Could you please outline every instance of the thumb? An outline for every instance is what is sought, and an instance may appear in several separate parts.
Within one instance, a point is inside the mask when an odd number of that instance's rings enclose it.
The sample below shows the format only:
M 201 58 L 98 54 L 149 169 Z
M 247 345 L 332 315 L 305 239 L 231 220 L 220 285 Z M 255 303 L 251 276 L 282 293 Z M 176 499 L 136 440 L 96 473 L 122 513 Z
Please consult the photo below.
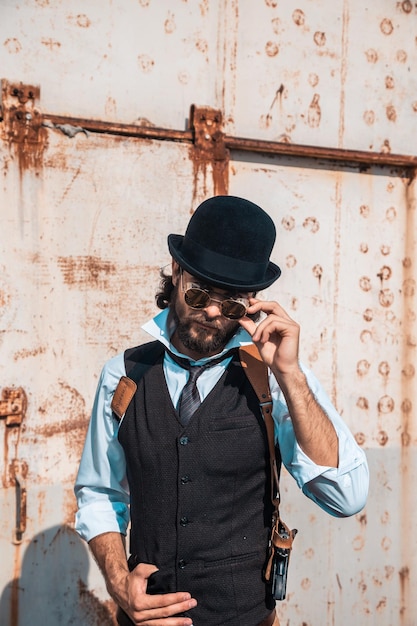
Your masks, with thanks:
M 158 569 L 155 565 L 146 563 L 139 563 L 132 571 L 130 575 L 139 577 L 143 579 L 148 579 L 154 572 L 158 571 Z

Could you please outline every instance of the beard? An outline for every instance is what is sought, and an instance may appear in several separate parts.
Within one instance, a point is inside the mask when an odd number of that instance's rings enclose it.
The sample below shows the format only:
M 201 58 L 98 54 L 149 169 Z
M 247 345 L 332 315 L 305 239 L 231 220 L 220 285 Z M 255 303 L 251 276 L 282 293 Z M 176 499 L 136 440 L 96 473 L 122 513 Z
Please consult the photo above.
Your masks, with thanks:
M 204 311 L 193 310 L 184 303 L 179 302 L 177 288 L 175 288 L 171 298 L 170 309 L 170 317 L 176 328 L 176 334 L 184 346 L 190 350 L 196 352 L 202 356 L 215 354 L 220 352 L 234 335 L 240 326 L 237 322 L 227 319 L 220 315 L 215 318 L 208 318 Z M 204 327 L 199 325 L 204 323 Z

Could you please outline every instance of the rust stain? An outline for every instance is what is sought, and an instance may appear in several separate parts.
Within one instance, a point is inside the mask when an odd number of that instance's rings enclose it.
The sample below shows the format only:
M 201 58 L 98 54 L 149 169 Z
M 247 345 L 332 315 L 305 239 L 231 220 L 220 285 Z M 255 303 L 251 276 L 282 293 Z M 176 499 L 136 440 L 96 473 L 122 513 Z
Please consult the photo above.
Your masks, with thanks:
M 80 14 L 74 15 L 70 14 L 72 15 L 68 15 L 67 20 L 71 24 L 81 28 L 87 28 L 91 26 L 91 21 L 86 14 Z
M 407 55 L 406 51 L 402 50 L 398 50 L 396 54 L 396 60 L 400 63 L 405 63 L 407 60 Z
M 197 39 L 195 43 L 195 46 L 197 50 L 206 56 L 206 60 L 208 63 L 208 56 L 209 45 L 207 40 L 205 39 Z
M 371 48 L 371 49 L 366 50 L 365 53 L 366 58 L 369 63 L 377 63 L 379 57 L 378 56 L 378 52 L 374 49 Z
M 405 364 L 402 369 L 402 374 L 404 377 L 409 379 L 414 377 L 415 375 L 415 368 L 413 364 L 409 363 L 407 364 Z
M 14 361 L 17 361 L 25 358 L 39 356 L 37 355 L 43 354 L 47 351 L 45 346 L 39 346 L 41 347 L 30 349 L 24 349 L 20 351 L 15 353 L 13 357 Z
M 139 66 L 143 73 L 150 73 L 153 69 L 155 62 L 149 55 L 145 54 L 141 54 L 137 56 Z
M 74 524 L 75 515 L 78 508 L 73 489 L 72 487 L 64 490 L 64 494 L 63 501 L 64 505 L 63 518 L 63 523 L 66 524 L 72 528 Z M 42 516 L 39 517 L 42 519 Z
M 370 291 L 372 287 L 370 278 L 366 276 L 362 276 L 359 281 L 359 285 L 361 290 L 366 292 Z
M 386 308 L 391 306 L 394 302 L 394 293 L 390 290 L 392 289 L 381 289 L 378 295 L 378 298 L 380 305 Z
M 365 444 L 366 440 L 365 434 L 363 432 L 359 432 L 354 435 L 356 441 L 359 446 L 363 446 Z
M 308 125 L 312 128 L 316 128 L 320 125 L 321 117 L 321 108 L 319 102 L 320 98 L 319 94 L 314 94 L 313 98 L 309 106 L 308 111 L 307 119 Z
M 386 108 L 386 115 L 388 120 L 392 122 L 395 122 L 397 119 L 397 115 L 395 107 L 392 105 L 388 105 Z
M 393 24 L 391 20 L 387 18 L 384 18 L 381 23 L 380 26 L 381 32 L 385 35 L 389 35 L 393 33 L 394 28 Z
M 392 413 L 395 407 L 395 403 L 393 398 L 387 395 L 383 395 L 378 402 L 378 409 L 379 413 L 385 414 Z
M 283 217 L 281 223 L 284 229 L 290 231 L 294 229 L 295 225 L 295 220 L 292 216 Z
M 268 57 L 274 57 L 278 55 L 279 51 L 279 46 L 276 42 L 272 41 L 268 41 L 265 46 L 265 50 Z
M 386 89 L 390 89 L 388 90 L 394 89 L 395 85 L 394 79 L 393 76 L 389 75 L 385 77 L 385 85 Z
M 372 309 L 366 309 L 363 314 L 363 319 L 368 322 L 369 322 L 373 320 L 373 313 Z
M 291 268 L 295 267 L 297 263 L 297 260 L 295 256 L 293 255 L 288 255 L 286 258 L 286 267 L 290 269 Z
M 411 1 L 409 0 L 403 0 L 403 2 L 399 3 L 398 3 L 404 13 L 409 14 L 411 13 L 413 9 L 413 5 Z
M 3 44 L 9 54 L 17 54 L 22 50 L 22 46 L 20 42 L 17 38 L 9 38 L 5 40 L 4 44 Z
M 78 581 L 78 591 L 81 605 L 86 613 L 86 617 L 90 626 L 117 626 L 116 615 L 116 606 L 112 600 L 102 601 L 96 597 L 92 591 L 88 589 L 87 585 L 80 579 Z
M 305 16 L 304 12 L 300 9 L 295 9 L 292 15 L 292 18 L 294 22 L 297 26 L 303 26 L 305 22 Z
M 367 398 L 363 397 L 359 397 L 356 404 L 360 409 L 368 410 L 369 408 L 369 403 Z
M 371 125 L 374 124 L 375 120 L 375 115 L 374 111 L 370 110 L 368 110 L 364 112 L 363 117 L 364 120 L 367 125 Z
M 317 264 L 312 268 L 312 272 L 315 278 L 317 278 L 319 281 L 320 283 L 323 273 L 323 268 L 318 264 Z
M 65 284 L 72 287 L 105 289 L 109 287 L 109 278 L 117 273 L 117 267 L 113 262 L 104 260 L 93 256 L 80 256 L 76 257 L 58 257 L 58 264 L 62 272 Z
M 387 444 L 388 440 L 389 440 L 388 435 L 385 431 L 382 430 L 377 433 L 377 437 L 376 438 L 379 445 L 383 447 L 384 446 Z
M 315 73 L 310 73 L 308 79 L 308 81 L 311 87 L 316 87 L 319 83 L 319 76 Z
M 383 361 L 379 364 L 378 368 L 378 372 L 384 377 L 388 377 L 390 373 L 390 366 L 388 362 L 387 361 Z
M 390 154 L 391 152 L 391 148 L 390 143 L 388 139 L 385 139 L 382 146 L 380 151 L 381 153 Z
M 366 375 L 368 372 L 370 368 L 370 362 L 365 359 L 361 360 L 357 363 L 357 374 L 362 377 Z
M 383 266 L 377 274 L 377 277 L 380 278 L 381 282 L 385 281 L 390 279 L 392 275 L 392 271 L 390 267 L 388 266 Z
M 57 50 L 61 47 L 61 43 L 51 38 L 42 38 L 41 40 L 41 44 L 48 48 L 52 51 L 56 51 Z
M 200 11 L 200 12 L 203 17 L 208 14 L 209 8 L 209 0 L 202 0 L 199 5 Z
M 303 227 L 308 230 L 312 233 L 316 233 L 318 232 L 320 228 L 320 224 L 317 218 L 315 217 L 308 217 L 304 220 L 303 225 Z
M 313 39 L 316 45 L 320 47 L 324 46 L 326 43 L 326 35 L 325 33 L 321 31 L 318 31 L 314 33 Z
M 164 29 L 167 34 L 172 34 L 176 29 L 175 17 L 172 13 L 168 12 L 168 16 L 164 23 Z
M 39 414 L 44 418 L 44 422 L 34 428 L 28 428 L 26 432 L 26 439 L 36 444 L 38 440 L 50 439 L 56 436 L 63 436 L 67 452 L 67 457 L 78 462 L 84 445 L 85 436 L 89 420 L 85 400 L 77 390 L 63 381 L 58 381 L 58 383 L 38 409 Z M 55 415 L 56 421 L 46 421 Z M 76 471 L 74 464 L 74 472 Z
M 281 22 L 279 18 L 273 18 L 271 21 L 272 28 L 274 33 L 276 34 L 280 34 L 281 26 Z

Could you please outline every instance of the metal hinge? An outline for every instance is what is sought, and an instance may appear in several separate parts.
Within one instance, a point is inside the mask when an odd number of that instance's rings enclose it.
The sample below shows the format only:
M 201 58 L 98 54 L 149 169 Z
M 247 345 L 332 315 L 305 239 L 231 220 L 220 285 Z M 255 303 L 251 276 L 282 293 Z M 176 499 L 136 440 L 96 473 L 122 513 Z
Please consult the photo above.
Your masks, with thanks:
M 40 86 L 28 85 L 21 83 L 12 83 L 2 78 L 1 83 L 0 108 L 0 116 L 1 122 L 0 126 L 1 138 L 9 142 L 19 160 L 21 170 L 41 166 L 43 153 L 47 143 L 47 131 L 43 124 L 43 118 L 41 112 L 36 106 L 40 96 Z
M 213 173 L 214 195 L 226 194 L 228 189 L 228 176 L 230 151 L 226 148 L 222 111 L 208 107 L 199 107 L 193 104 L 190 109 L 190 127 L 193 133 L 194 147 L 193 159 L 198 169 L 205 171 L 207 164 L 211 162 Z
M 16 388 L 12 387 L 10 388 L 3 388 L 0 401 L 0 419 L 5 419 L 5 423 L 7 427 L 20 426 L 24 417 L 25 417 L 27 406 L 27 397 L 22 387 Z

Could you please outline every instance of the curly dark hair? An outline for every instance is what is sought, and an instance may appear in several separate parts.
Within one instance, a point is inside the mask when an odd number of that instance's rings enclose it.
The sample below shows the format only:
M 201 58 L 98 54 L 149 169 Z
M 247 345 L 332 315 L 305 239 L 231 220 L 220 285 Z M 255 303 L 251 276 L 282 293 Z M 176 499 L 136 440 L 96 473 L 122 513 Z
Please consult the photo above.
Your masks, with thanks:
M 171 301 L 172 293 L 175 288 L 172 281 L 172 276 L 165 273 L 164 269 L 160 269 L 160 291 L 156 292 L 155 299 L 158 308 L 162 309 L 166 309 L 170 305 Z

